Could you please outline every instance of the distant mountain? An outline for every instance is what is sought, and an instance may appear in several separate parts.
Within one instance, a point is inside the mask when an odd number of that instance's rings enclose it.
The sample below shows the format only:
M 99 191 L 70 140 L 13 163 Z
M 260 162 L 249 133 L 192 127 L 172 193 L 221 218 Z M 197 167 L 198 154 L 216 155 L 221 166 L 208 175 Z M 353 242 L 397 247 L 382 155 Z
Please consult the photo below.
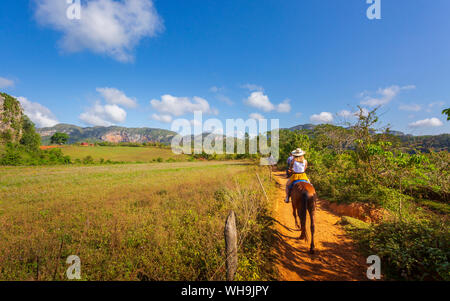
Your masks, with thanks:
M 313 129 L 317 126 L 316 125 L 310 124 L 305 124 L 303 125 L 298 125 L 290 128 L 288 129 L 292 131 L 297 130 L 315 130 Z
M 83 127 L 67 124 L 58 124 L 52 127 L 50 127 L 37 129 L 37 132 L 41 135 L 43 144 L 49 144 L 51 136 L 56 132 L 67 133 L 70 137 L 69 143 L 84 142 L 101 142 L 103 141 L 116 143 L 121 142 L 135 142 L 139 143 L 148 142 L 157 142 L 167 144 L 169 144 L 171 140 L 177 133 L 168 130 L 152 128 L 129 128 L 116 126 L 104 127 L 99 126 L 93 127 Z

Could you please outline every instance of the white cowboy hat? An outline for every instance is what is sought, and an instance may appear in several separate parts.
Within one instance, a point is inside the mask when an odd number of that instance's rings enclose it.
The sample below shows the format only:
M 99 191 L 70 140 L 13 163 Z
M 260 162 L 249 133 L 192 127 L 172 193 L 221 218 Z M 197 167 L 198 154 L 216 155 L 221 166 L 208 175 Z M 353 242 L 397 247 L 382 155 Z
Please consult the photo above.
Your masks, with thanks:
M 302 149 L 298 148 L 296 150 L 292 152 L 292 155 L 296 157 L 302 156 L 306 154 L 305 153 Z

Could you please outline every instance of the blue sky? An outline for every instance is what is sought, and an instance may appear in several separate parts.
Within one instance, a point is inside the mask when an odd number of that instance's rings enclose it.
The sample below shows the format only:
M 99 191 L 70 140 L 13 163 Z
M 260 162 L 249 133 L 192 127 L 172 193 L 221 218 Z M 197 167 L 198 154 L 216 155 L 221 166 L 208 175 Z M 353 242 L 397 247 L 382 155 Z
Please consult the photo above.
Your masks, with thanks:
M 128 1 L 106 0 L 81 1 L 81 20 L 70 20 L 66 15 L 68 5 L 65 0 L 6 0 L 0 8 L 0 90 L 19 97 L 27 113 L 39 127 L 60 122 L 85 126 L 115 124 L 124 126 L 170 128 L 170 121 L 176 118 L 192 119 L 192 110 L 202 110 L 207 118 L 280 118 L 280 127 L 291 127 L 299 124 L 328 122 L 339 123 L 344 119 L 350 120 L 358 104 L 367 109 L 379 104 L 384 124 L 390 123 L 394 129 L 414 134 L 450 133 L 450 125 L 440 112 L 450 104 L 450 0 L 381 0 L 381 20 L 368 20 L 366 0 L 282 0 L 220 0 L 132 0 Z

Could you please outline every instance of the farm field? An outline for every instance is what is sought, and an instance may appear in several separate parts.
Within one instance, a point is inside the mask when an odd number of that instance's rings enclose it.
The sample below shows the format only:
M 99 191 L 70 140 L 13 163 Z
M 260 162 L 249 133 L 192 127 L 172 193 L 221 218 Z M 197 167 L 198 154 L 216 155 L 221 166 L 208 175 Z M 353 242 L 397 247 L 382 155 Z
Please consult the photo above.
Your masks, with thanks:
M 241 162 L 186 162 L 180 163 L 79 166 L 25 167 L 0 167 L 0 280 L 66 280 L 67 256 L 78 255 L 81 261 L 81 280 L 223 280 L 225 276 L 223 226 L 230 208 L 236 211 L 241 240 L 241 246 L 237 279 L 248 280 L 271 279 L 271 271 L 266 269 L 267 251 L 260 238 L 268 228 L 261 216 L 269 209 L 254 172 L 259 174 L 269 196 L 275 188 L 270 183 L 268 169 Z
M 71 145 L 61 147 L 64 154 L 70 156 L 72 160 L 80 159 L 81 160 L 90 155 L 95 161 L 99 161 L 100 159 L 125 162 L 150 162 L 155 161 L 159 158 L 165 161 L 169 159 L 177 161 L 187 161 L 188 156 L 174 154 L 171 149 L 167 149 L 155 147 L 146 147 L 108 146 L 99 146 L 91 147 Z

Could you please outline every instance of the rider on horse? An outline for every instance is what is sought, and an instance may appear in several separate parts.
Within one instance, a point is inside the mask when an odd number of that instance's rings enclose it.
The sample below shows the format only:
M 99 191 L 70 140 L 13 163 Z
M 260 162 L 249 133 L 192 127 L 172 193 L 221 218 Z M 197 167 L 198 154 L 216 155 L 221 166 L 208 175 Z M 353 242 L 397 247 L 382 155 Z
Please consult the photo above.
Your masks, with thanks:
M 289 179 L 286 185 L 286 198 L 284 202 L 289 203 L 290 194 L 291 186 L 294 182 L 300 181 L 310 183 L 309 179 L 305 172 L 307 168 L 308 163 L 304 157 L 305 152 L 299 148 L 291 153 L 293 157 L 290 163 L 288 170 L 288 175 Z

